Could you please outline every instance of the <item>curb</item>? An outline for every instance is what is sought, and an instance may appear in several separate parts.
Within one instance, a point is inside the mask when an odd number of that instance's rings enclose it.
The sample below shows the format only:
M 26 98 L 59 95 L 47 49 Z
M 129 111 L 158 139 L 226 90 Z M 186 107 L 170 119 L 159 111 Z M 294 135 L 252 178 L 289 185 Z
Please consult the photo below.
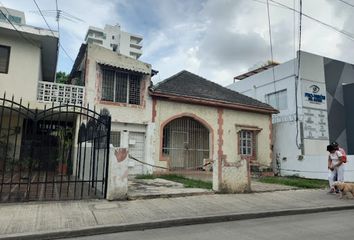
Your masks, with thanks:
M 88 227 L 78 229 L 42 232 L 38 233 L 28 233 L 12 234 L 0 236 L 0 240 L 35 240 L 54 239 L 65 238 L 82 237 L 96 235 L 132 231 L 140 231 L 150 229 L 173 227 L 200 224 L 224 222 L 231 221 L 248 220 L 252 219 L 273 217 L 315 213 L 324 212 L 346 210 L 350 210 L 354 209 L 354 205 L 348 206 L 325 207 L 313 208 L 292 209 L 276 211 L 270 211 L 251 213 L 238 213 L 217 215 L 201 216 L 189 218 L 179 218 L 167 220 L 162 220 L 147 222 L 128 224 L 109 225 Z
M 212 191 L 208 192 L 204 191 L 206 192 L 199 192 L 181 193 L 160 194 L 138 195 L 130 195 L 128 194 L 127 200 L 141 200 L 148 199 L 165 198 L 170 198 L 181 197 L 196 196 L 205 195 L 209 195 L 216 194 Z

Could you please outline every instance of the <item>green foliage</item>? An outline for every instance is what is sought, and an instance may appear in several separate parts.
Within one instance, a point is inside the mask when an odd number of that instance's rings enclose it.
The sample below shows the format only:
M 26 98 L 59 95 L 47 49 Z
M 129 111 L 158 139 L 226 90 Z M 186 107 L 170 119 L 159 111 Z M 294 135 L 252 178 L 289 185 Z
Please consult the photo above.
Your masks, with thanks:
M 63 84 L 67 83 L 69 76 L 69 75 L 64 72 L 60 71 L 56 73 L 56 83 L 63 83 Z
M 164 175 L 160 175 L 158 176 L 152 175 L 140 175 L 136 176 L 136 179 L 154 179 L 159 178 L 167 180 L 176 182 L 181 183 L 187 188 L 195 188 L 212 189 L 212 182 L 197 180 L 186 178 L 184 176 L 172 174 L 168 174 Z
M 297 187 L 302 188 L 326 188 L 328 185 L 328 181 L 326 180 L 312 179 L 307 179 L 294 176 L 289 176 L 291 177 L 263 177 L 259 179 L 259 181 L 264 183 L 279 184 Z

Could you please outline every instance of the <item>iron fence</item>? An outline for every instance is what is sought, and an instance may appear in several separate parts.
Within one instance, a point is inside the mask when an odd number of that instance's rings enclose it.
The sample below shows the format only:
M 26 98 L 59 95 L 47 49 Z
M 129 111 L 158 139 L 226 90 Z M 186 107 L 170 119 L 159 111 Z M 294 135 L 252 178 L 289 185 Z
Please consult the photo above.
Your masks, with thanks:
M 45 105 L 43 109 L 32 109 L 30 105 L 24 106 L 22 99 L 17 103 L 13 97 L 8 100 L 5 94 L 0 100 L 0 202 L 43 200 L 65 200 L 91 198 L 104 198 L 106 194 L 109 151 L 110 128 L 111 120 L 108 111 L 97 112 L 88 106 L 69 104 L 52 104 L 48 109 Z

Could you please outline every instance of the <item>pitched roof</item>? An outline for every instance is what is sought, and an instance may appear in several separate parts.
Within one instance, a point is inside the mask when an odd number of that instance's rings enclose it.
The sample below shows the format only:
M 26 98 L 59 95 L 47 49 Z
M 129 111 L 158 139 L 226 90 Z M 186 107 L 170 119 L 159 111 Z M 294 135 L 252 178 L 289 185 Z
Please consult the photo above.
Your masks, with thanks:
M 152 96 L 167 97 L 176 97 L 180 99 L 184 98 L 197 100 L 201 103 L 209 103 L 209 104 L 242 109 L 245 110 L 260 112 L 277 113 L 278 111 L 269 105 L 219 85 L 192 73 L 184 70 L 170 77 L 150 88 L 150 93 Z

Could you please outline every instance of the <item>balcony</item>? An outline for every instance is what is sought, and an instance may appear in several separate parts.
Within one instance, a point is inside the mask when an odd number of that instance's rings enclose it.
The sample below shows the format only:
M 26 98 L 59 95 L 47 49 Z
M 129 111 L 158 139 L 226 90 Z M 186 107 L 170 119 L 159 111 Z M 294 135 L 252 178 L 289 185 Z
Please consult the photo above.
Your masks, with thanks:
M 79 105 L 83 104 L 83 100 L 85 89 L 83 86 L 72 85 L 56 83 L 41 81 L 39 81 L 38 84 L 37 100 L 38 102 L 49 103 L 56 102 L 54 103 L 59 103 Z

